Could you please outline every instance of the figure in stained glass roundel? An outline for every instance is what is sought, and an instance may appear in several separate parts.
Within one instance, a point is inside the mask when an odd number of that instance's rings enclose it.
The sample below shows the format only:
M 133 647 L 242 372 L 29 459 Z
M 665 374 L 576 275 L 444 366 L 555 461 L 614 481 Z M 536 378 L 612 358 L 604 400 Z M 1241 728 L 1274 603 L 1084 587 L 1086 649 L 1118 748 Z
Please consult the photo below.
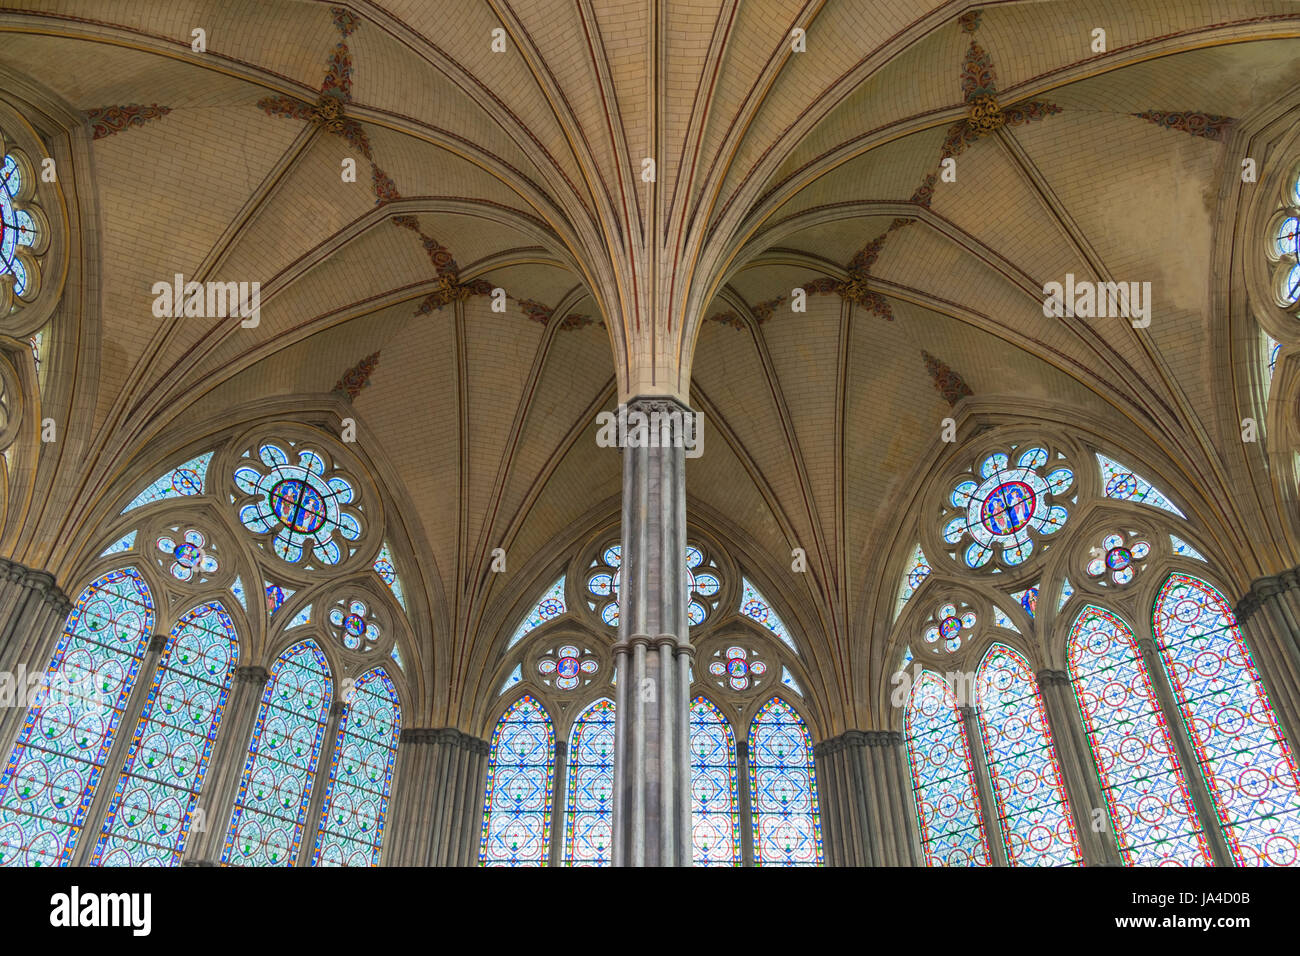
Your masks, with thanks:
M 961 552 L 964 562 L 971 568 L 984 567 L 996 554 L 1003 565 L 1016 566 L 1028 560 L 1035 548 L 1034 536 L 1051 535 L 1063 527 L 1068 517 L 1067 509 L 1056 502 L 1074 485 L 1074 474 L 1060 457 L 1053 463 L 1048 451 L 1041 447 L 1018 448 L 1013 445 L 1009 454 L 999 451 L 986 456 L 975 472 L 962 477 L 953 488 L 948 500 L 942 533 L 944 541 L 951 545 L 961 545 L 965 539 L 971 539 Z

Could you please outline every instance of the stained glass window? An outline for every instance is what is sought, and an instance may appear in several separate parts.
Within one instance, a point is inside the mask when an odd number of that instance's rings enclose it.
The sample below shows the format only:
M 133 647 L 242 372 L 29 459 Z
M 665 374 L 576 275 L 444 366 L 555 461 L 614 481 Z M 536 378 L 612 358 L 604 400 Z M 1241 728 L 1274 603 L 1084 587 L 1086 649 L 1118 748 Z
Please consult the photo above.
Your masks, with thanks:
M 248 605 L 247 594 L 241 578 L 237 575 L 231 585 L 230 590 L 243 608 L 248 609 Z
M 40 287 L 40 268 L 35 254 L 44 251 L 49 242 L 49 231 L 45 215 L 38 206 L 31 202 L 35 195 L 36 181 L 30 162 L 22 151 L 7 146 L 4 137 L 0 133 L 0 314 L 7 314 L 13 306 L 11 294 L 23 300 L 35 299 Z
M 129 568 L 108 573 L 87 586 L 76 601 L 50 663 L 0 777 L 0 865 L 31 866 L 66 865 L 70 859 L 154 626 L 154 607 L 150 591 L 136 570 Z
M 200 495 L 204 493 L 207 470 L 212 458 L 213 452 L 206 452 L 168 471 L 153 482 L 122 509 L 123 514 L 140 507 L 157 501 L 181 497 L 190 497 Z
M 1180 556 L 1204 562 L 1206 560 L 1201 553 L 1181 539 L 1174 536 L 1170 535 L 1171 546 L 1174 553 Z
M 406 607 L 403 588 L 394 563 L 388 543 L 384 542 L 373 565 L 373 569 L 390 589 L 404 610 Z
M 524 695 L 507 709 L 494 730 L 491 744 L 479 861 L 481 865 L 541 866 L 547 863 L 554 778 L 555 740 L 552 722 L 543 707 L 530 695 Z
M 565 613 L 567 609 L 565 603 L 565 579 L 562 575 L 538 602 L 525 618 L 508 641 L 507 648 L 512 647 L 528 633 L 548 621 Z
M 297 464 L 290 463 L 288 455 L 277 443 L 263 443 L 258 450 L 258 459 L 247 458 L 234 472 L 235 486 L 253 500 L 239 508 L 239 519 L 252 534 L 270 535 L 272 551 L 289 564 L 313 559 L 325 565 L 335 565 L 351 554 L 351 544 L 360 538 L 362 531 L 353 485 L 338 473 L 327 476 L 326 460 L 315 451 L 299 447 Z
M 1036 609 L 1039 593 L 1039 586 L 1036 585 L 1025 590 L 1013 593 L 1011 596 L 1017 600 L 1032 619 L 1036 614 Z
M 1275 374 L 1277 361 L 1280 353 L 1281 344 L 1264 332 L 1262 338 L 1264 357 L 1267 370 L 1266 384 L 1270 384 Z
M 801 687 L 787 668 L 783 666 L 782 673 L 781 682 L 800 696 L 805 696 Z
M 170 559 L 169 570 L 173 577 L 180 581 L 190 583 L 200 583 L 205 576 L 215 573 L 219 568 L 218 558 L 213 553 L 205 535 L 196 529 L 186 529 L 179 541 L 167 534 L 160 536 L 155 543 L 159 551 Z
M 1090 604 L 1081 610 L 1072 627 L 1068 648 L 1069 671 L 1106 802 L 1115 839 L 1126 865 L 1212 865 L 1211 853 L 1191 801 L 1169 731 L 1159 707 L 1143 661 L 1128 625 L 1114 614 Z
M 691 701 L 689 740 L 691 759 L 692 823 L 692 858 L 695 866 L 738 866 L 742 863 L 736 748 L 733 732 L 727 719 L 707 697 L 697 696 Z
M 993 608 L 994 622 L 996 626 L 1018 633 L 1019 629 L 1008 615 L 999 607 L 995 605 Z
M 615 723 L 614 702 L 608 699 L 601 699 L 591 704 L 575 721 L 571 734 L 568 755 L 564 848 L 563 860 L 566 865 L 608 866 L 611 858 L 614 727 Z
M 511 687 L 522 682 L 522 664 L 516 664 L 514 668 L 507 677 L 500 690 L 497 695 L 503 694 Z
M 753 805 L 754 854 L 756 865 L 814 866 L 823 864 L 823 850 L 811 740 L 802 718 L 782 699 L 773 696 L 760 710 L 752 722 L 749 735 L 750 782 Z
M 238 637 L 229 615 L 217 601 L 197 606 L 181 617 L 165 645 L 149 695 L 146 700 L 107 814 L 91 864 L 108 866 L 179 865 L 222 716 L 238 655 Z
M 798 652 L 792 635 L 774 610 L 747 578 L 742 578 L 741 612 L 766 628 L 774 634 L 793 651 Z
M 340 718 L 312 863 L 321 866 L 377 866 L 401 725 L 401 709 L 396 690 L 381 666 L 365 672 L 354 684 Z
M 1129 500 L 1165 510 L 1180 517 L 1186 517 L 1169 499 L 1149 482 L 1108 457 L 1099 453 L 1097 457 L 1101 471 L 1105 497 L 1118 500 Z
M 299 853 L 307 808 L 333 694 L 333 683 L 325 656 L 313 641 L 307 639 L 291 646 L 275 661 L 258 713 L 221 861 L 225 865 L 264 866 L 293 866 Z
M 1154 605 L 1155 638 L 1175 697 L 1218 814 L 1229 849 L 1240 865 L 1294 865 L 1300 862 L 1300 782 L 1294 756 L 1277 723 L 1267 695 L 1228 601 L 1209 583 L 1185 574 L 1173 573 L 1162 586 Z
M 105 557 L 130 550 L 134 547 L 137 535 L 137 531 L 133 530 L 112 544 L 101 553 L 99 557 Z
M 895 618 L 930 574 L 932 570 L 919 542 L 915 547 L 903 576 L 894 613 Z
M 960 547 L 965 539 L 972 539 L 962 552 L 966 565 L 973 569 L 982 568 L 998 553 L 1000 562 L 1010 567 L 1023 564 L 1034 551 L 1035 543 L 1031 532 L 1042 537 L 1053 534 L 1065 526 L 1069 511 L 1059 503 L 1074 485 L 1074 472 L 1062 463 L 1049 465 L 1050 455 L 1044 447 L 1031 447 L 1026 449 L 1011 449 L 1012 455 L 998 451 L 985 457 L 976 471 L 961 479 L 951 490 L 941 532 L 946 543 Z
M 1057 606 L 1058 613 L 1072 597 L 1074 593 L 1073 587 L 1067 578 L 1062 582 L 1062 587 Z
M 923 852 L 928 866 L 991 866 L 987 836 L 984 830 L 970 751 L 953 688 L 932 672 L 926 670 L 913 686 L 904 714 L 905 733 Z
M 981 735 L 1009 865 L 1070 865 L 1080 863 L 1079 844 L 1044 709 L 1036 681 L 1025 658 L 1009 647 L 997 642 L 990 647 L 975 676 Z
M 703 623 L 712 608 L 716 607 L 721 590 L 721 582 L 716 564 L 699 545 L 688 544 L 685 553 L 684 572 L 688 625 L 693 627 Z M 621 544 L 615 543 L 604 548 L 585 573 L 588 604 L 608 627 L 619 627 L 619 603 L 618 596 L 621 574 Z

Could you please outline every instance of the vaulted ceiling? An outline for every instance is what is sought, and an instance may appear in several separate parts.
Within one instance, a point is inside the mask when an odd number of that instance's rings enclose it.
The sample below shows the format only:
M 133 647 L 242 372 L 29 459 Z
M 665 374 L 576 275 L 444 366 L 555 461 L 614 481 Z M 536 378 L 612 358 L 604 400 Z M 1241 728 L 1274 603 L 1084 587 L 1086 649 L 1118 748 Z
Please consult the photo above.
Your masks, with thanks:
M 351 367 L 379 355 L 351 402 L 375 456 L 389 463 L 428 594 L 447 605 L 441 633 L 461 699 L 483 692 L 498 638 L 576 540 L 617 513 L 621 459 L 594 442 L 594 413 L 638 392 L 678 395 L 706 413 L 706 453 L 686 470 L 692 516 L 738 548 L 800 629 L 826 692 L 849 726 L 866 711 L 867 643 L 893 588 L 881 586 L 919 477 L 942 452 L 940 420 L 981 403 L 1068 408 L 1074 420 L 1137 436 L 1167 456 L 1166 482 L 1204 490 L 1197 509 L 1246 548 L 1251 519 L 1235 515 L 1217 445 L 1235 426 L 1213 391 L 1211 287 L 1219 185 L 1241 159 L 1227 149 L 1234 129 L 1295 89 L 1300 11 L 1288 0 L 1116 0 L 968 3 L 759 0 L 393 0 L 385 3 L 21 0 L 0 12 L 0 63 L 53 90 L 91 123 L 102 282 L 98 370 L 76 402 L 93 413 L 95 444 L 68 479 L 106 489 L 129 463 L 166 454 L 158 437 L 261 400 L 329 393 Z M 1152 325 L 1044 318 L 1042 285 L 1065 275 L 1153 283 Z M 177 273 L 193 279 L 262 282 L 261 325 L 153 317 L 151 286 Z M 516 575 L 479 574 L 491 548 L 506 547 Z M 809 575 L 784 575 L 793 546 L 810 553 Z M 506 311 L 493 310 L 492 288 L 507 291 Z M 192 49 L 193 29 L 205 30 L 206 51 Z M 462 703 L 440 702 L 449 720 Z

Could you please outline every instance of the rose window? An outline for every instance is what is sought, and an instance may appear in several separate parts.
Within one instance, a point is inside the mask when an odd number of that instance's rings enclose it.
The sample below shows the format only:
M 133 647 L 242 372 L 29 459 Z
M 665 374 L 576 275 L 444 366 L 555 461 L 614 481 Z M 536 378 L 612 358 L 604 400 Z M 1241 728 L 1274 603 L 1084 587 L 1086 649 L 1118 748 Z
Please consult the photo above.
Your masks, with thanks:
M 1123 534 L 1113 533 L 1101 538 L 1101 547 L 1092 549 L 1092 555 L 1086 567 L 1087 574 L 1094 583 L 1104 586 L 1111 584 L 1122 586 L 1132 581 L 1140 568 L 1140 564 L 1150 553 L 1150 544 L 1131 533 L 1127 539 Z
M 0 131 L 0 252 L 0 316 L 6 315 L 18 304 L 33 300 L 40 291 L 41 275 L 37 257 L 48 247 L 49 229 L 45 215 L 34 201 L 36 178 L 30 162 L 24 153 L 9 146 Z
M 951 491 L 943 520 L 943 540 L 951 545 L 964 546 L 962 557 L 968 567 L 983 568 L 996 554 L 1001 564 L 1012 567 L 1025 563 L 1034 551 L 1036 537 L 1054 534 L 1064 526 L 1068 517 L 1068 510 L 1058 503 L 1074 484 L 1074 474 L 1060 455 L 1053 463 L 1048 451 L 1040 446 L 1019 450 L 1013 447 L 1010 455 L 1000 452 L 987 455 L 975 473 L 962 478 Z
M 758 684 L 758 679 L 767 671 L 767 666 L 755 656 L 751 661 L 748 653 L 743 647 L 732 646 L 723 651 L 717 651 L 714 655 L 715 659 L 709 666 L 709 674 L 719 678 L 724 678 L 733 690 L 741 691 Z M 723 680 L 718 680 L 719 686 L 723 686 Z
M 157 548 L 166 557 L 171 558 L 169 572 L 178 580 L 189 583 L 194 581 L 196 577 L 213 574 L 218 570 L 219 564 L 218 559 L 208 551 L 210 547 L 204 534 L 195 529 L 187 529 L 182 536 L 173 537 L 174 532 L 162 534 L 156 541 Z
M 370 651 L 380 638 L 382 633 L 380 625 L 364 601 L 354 598 L 345 602 L 341 602 L 330 610 L 329 621 L 335 630 L 335 636 L 347 649 L 355 651 Z
M 721 591 L 721 582 L 717 567 L 706 555 L 703 549 L 695 545 L 688 545 L 686 550 L 685 573 L 688 598 L 687 611 L 689 626 L 700 625 L 716 605 Z M 613 544 L 606 547 L 589 568 L 587 577 L 588 605 L 598 613 L 604 623 L 611 627 L 617 627 L 619 622 L 618 592 L 621 573 L 621 544 Z
M 563 645 L 553 651 L 549 651 L 538 661 L 537 670 L 542 675 L 544 684 L 553 682 L 558 690 L 571 690 L 577 688 L 579 684 L 589 682 L 590 677 L 599 671 L 599 662 L 589 650 L 572 645 Z
M 978 622 L 977 614 L 968 605 L 950 602 L 940 606 L 930 619 L 923 632 L 923 639 L 933 653 L 940 653 L 940 648 L 949 653 L 954 653 L 970 639 Z
M 284 450 L 276 444 L 266 443 L 260 446 L 256 460 L 247 457 L 234 473 L 235 485 L 253 500 L 239 508 L 239 519 L 251 533 L 271 536 L 273 552 L 288 563 L 314 560 L 326 565 L 336 565 L 351 554 L 351 544 L 361 536 L 362 528 L 355 506 L 356 493 L 351 483 L 337 473 L 327 476 L 327 463 L 321 455 L 309 449 L 298 449 L 298 464 L 292 464 Z

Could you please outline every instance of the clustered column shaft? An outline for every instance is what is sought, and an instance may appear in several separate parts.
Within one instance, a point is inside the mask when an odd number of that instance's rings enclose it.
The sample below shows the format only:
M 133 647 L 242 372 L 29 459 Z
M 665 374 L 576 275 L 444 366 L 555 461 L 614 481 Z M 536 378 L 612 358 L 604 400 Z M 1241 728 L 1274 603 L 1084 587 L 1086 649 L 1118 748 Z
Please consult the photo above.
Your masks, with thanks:
M 472 866 L 476 864 L 489 750 L 489 744 L 453 728 L 411 728 L 401 731 L 390 812 L 391 826 L 384 840 L 383 864 L 393 866 Z
M 913 866 L 921 864 L 920 846 L 916 837 L 909 772 L 902 734 L 895 731 L 850 731 L 814 747 L 820 794 L 821 818 L 827 863 L 833 866 Z
M 616 687 L 613 863 L 624 866 L 691 866 L 691 824 L 689 752 L 689 699 L 691 648 L 689 644 L 685 568 L 686 530 L 683 420 L 689 411 L 677 402 L 664 399 L 637 399 L 627 405 L 629 441 L 624 453 L 619 641 L 614 648 Z

